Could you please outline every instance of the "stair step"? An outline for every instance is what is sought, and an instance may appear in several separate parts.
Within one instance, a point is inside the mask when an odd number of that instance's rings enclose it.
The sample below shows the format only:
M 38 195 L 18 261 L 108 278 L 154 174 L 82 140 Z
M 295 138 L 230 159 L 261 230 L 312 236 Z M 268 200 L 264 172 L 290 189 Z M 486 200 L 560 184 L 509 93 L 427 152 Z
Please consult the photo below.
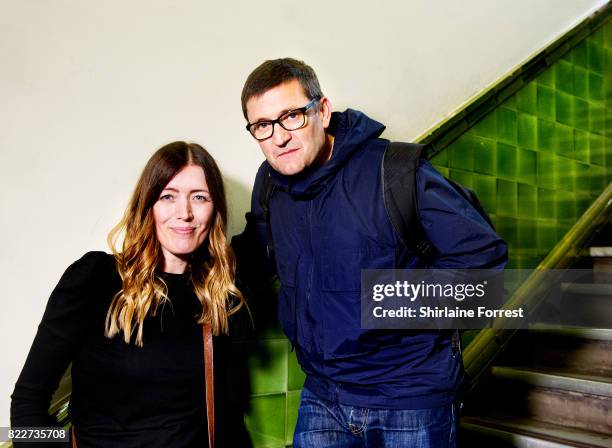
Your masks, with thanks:
M 529 366 L 530 369 L 541 370 L 558 370 L 612 378 L 612 329 L 569 327 L 561 327 L 543 324 L 529 326 L 529 331 L 523 331 L 517 334 L 514 345 L 497 361 L 498 365 Z
M 538 333 L 554 335 L 565 337 L 612 342 L 612 329 L 598 328 L 572 327 L 571 326 L 561 327 L 554 325 L 543 323 L 534 323 L 529 325 L 529 331 L 533 333 Z
M 548 304 L 548 315 L 553 316 L 558 313 L 558 318 L 563 325 L 568 325 L 588 327 L 608 328 L 612 328 L 612 282 L 608 281 L 607 282 L 591 283 L 560 283 L 560 289 L 562 294 L 553 301 Z M 546 304 L 543 304 L 543 310 L 546 310 Z
M 526 448 L 595 447 L 600 448 L 612 446 L 612 436 L 550 424 L 531 419 L 519 418 L 507 415 L 494 415 L 486 417 L 465 416 L 460 419 L 460 442 L 467 442 L 469 438 L 471 443 L 461 445 L 470 446 L 485 446 L 484 444 L 472 443 L 483 439 L 492 440 L 486 446 L 508 446 Z
M 527 385 L 538 387 L 553 389 L 557 389 L 585 394 L 602 396 L 603 397 L 612 397 L 612 378 L 603 376 L 589 375 L 579 373 L 535 370 L 531 368 L 523 368 L 495 366 L 491 368 L 492 375 L 496 378 L 520 382 Z
M 496 366 L 490 369 L 491 374 L 482 384 L 477 394 L 467 403 L 466 411 L 472 414 L 489 415 L 497 413 L 520 416 L 556 425 L 612 435 L 612 374 L 602 375 L 579 373 L 570 370 L 544 369 L 537 367 L 504 367 Z
M 612 296 L 612 283 L 561 283 L 561 290 L 568 293 L 584 295 L 593 295 Z
M 612 247 L 590 247 L 589 252 L 591 257 L 593 268 L 593 278 L 595 282 L 601 283 L 612 282 Z

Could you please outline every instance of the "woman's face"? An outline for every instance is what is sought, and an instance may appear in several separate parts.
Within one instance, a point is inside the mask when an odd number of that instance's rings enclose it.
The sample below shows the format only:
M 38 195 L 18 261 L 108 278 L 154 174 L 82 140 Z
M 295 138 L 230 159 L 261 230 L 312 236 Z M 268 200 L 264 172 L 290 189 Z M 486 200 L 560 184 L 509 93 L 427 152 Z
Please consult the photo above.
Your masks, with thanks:
M 164 188 L 158 200 L 153 207 L 153 213 L 157 238 L 162 248 L 164 259 L 164 271 L 172 273 L 183 273 L 187 266 L 188 257 L 206 240 L 214 212 L 214 208 L 202 167 L 194 165 L 188 165 L 179 171 Z

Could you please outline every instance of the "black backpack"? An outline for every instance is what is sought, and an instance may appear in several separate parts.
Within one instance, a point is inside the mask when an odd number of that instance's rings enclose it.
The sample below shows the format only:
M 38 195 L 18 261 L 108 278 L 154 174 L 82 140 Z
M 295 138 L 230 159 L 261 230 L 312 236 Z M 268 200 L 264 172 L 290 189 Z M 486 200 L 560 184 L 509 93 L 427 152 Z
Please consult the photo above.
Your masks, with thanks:
M 396 142 L 391 142 L 385 152 L 382 165 L 382 184 L 385 208 L 396 233 L 404 244 L 408 248 L 414 253 L 425 258 L 432 258 L 435 254 L 435 249 L 429 241 L 420 221 L 419 216 L 416 189 L 416 170 L 419 164 L 419 160 L 424 157 L 425 145 Z M 465 199 L 470 203 L 473 207 L 494 230 L 493 223 L 474 192 L 462 185 L 450 179 L 445 177 L 446 181 Z
M 426 258 L 433 258 L 436 254 L 436 250 L 428 239 L 419 217 L 416 189 L 416 170 L 420 161 L 425 155 L 425 145 L 399 142 L 391 142 L 386 149 L 381 166 L 383 197 L 386 211 L 396 233 L 406 247 L 418 256 Z M 273 244 L 269 220 L 270 216 L 269 203 L 275 189 L 270 177 L 270 166 L 264 178 L 259 199 L 268 227 L 268 255 L 273 253 Z M 493 223 L 474 192 L 460 184 L 445 177 L 448 183 L 463 197 L 468 201 L 490 226 L 494 229 Z

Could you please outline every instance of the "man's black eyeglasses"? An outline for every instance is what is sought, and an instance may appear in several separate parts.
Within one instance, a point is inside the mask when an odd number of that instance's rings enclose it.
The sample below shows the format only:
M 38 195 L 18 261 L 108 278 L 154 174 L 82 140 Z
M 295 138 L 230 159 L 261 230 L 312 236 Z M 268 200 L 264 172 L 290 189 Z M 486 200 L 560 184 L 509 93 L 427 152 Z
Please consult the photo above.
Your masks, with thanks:
M 257 122 L 247 124 L 246 128 L 256 140 L 261 141 L 268 139 L 274 134 L 274 124 L 278 123 L 282 128 L 288 131 L 291 131 L 299 129 L 305 126 L 307 122 L 306 116 L 306 112 L 315 105 L 319 98 L 315 97 L 305 106 L 301 108 L 291 110 L 284 113 L 275 120 L 261 120 Z

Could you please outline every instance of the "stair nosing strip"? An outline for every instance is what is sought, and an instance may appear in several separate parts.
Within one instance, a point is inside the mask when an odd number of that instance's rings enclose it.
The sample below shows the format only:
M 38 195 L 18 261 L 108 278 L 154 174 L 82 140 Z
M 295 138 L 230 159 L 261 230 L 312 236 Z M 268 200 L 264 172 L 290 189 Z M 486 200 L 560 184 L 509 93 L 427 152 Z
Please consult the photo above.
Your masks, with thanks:
M 514 367 L 493 366 L 491 370 L 494 377 L 516 381 L 538 387 L 563 390 L 573 392 L 606 397 L 612 397 L 612 383 L 608 382 L 601 382 L 582 378 L 578 378 L 561 373 L 542 372 Z
M 528 329 L 531 332 L 556 334 L 564 336 L 585 339 L 604 341 L 612 341 L 612 329 L 600 328 L 574 327 L 570 326 L 560 327 L 558 325 L 554 325 L 539 323 L 531 324 Z
M 594 295 L 603 296 L 612 295 L 612 283 L 578 283 L 562 282 L 561 285 L 561 289 L 563 292 L 582 295 Z
M 541 428 L 526 428 L 527 425 L 514 422 L 492 422 L 487 419 L 481 419 L 477 417 L 468 417 L 471 421 L 466 422 L 462 419 L 459 426 L 463 429 L 471 430 L 468 426 L 485 428 L 494 432 L 501 432 L 513 436 L 521 436 L 531 440 L 542 441 L 561 447 L 568 446 L 589 448 L 592 447 L 607 447 L 600 442 L 607 442 L 607 440 L 600 441 L 598 438 L 594 440 L 588 431 L 579 431 L 581 430 L 568 431 L 563 427 L 559 425 L 551 425 L 558 426 L 563 436 L 556 436 L 550 433 L 553 429 Z M 589 440 L 578 440 L 576 436 L 580 434 L 586 436 Z M 602 434 L 606 438 L 612 440 L 612 437 Z
M 562 444 L 557 442 L 537 437 L 535 435 L 527 434 L 520 432 L 515 432 L 483 424 L 465 423 L 461 423 L 461 429 L 491 436 L 505 441 L 512 442 L 514 447 L 519 447 L 523 446 L 516 443 L 527 442 L 545 443 L 546 448 L 565 448 L 569 445 L 566 443 Z M 581 448 L 591 448 L 589 445 L 577 445 Z M 525 444 L 524 447 L 532 447 L 532 444 Z M 573 447 L 577 446 L 571 441 Z
M 612 257 L 612 247 L 602 246 L 599 246 L 595 247 L 590 247 L 589 250 L 589 255 L 592 257 Z

